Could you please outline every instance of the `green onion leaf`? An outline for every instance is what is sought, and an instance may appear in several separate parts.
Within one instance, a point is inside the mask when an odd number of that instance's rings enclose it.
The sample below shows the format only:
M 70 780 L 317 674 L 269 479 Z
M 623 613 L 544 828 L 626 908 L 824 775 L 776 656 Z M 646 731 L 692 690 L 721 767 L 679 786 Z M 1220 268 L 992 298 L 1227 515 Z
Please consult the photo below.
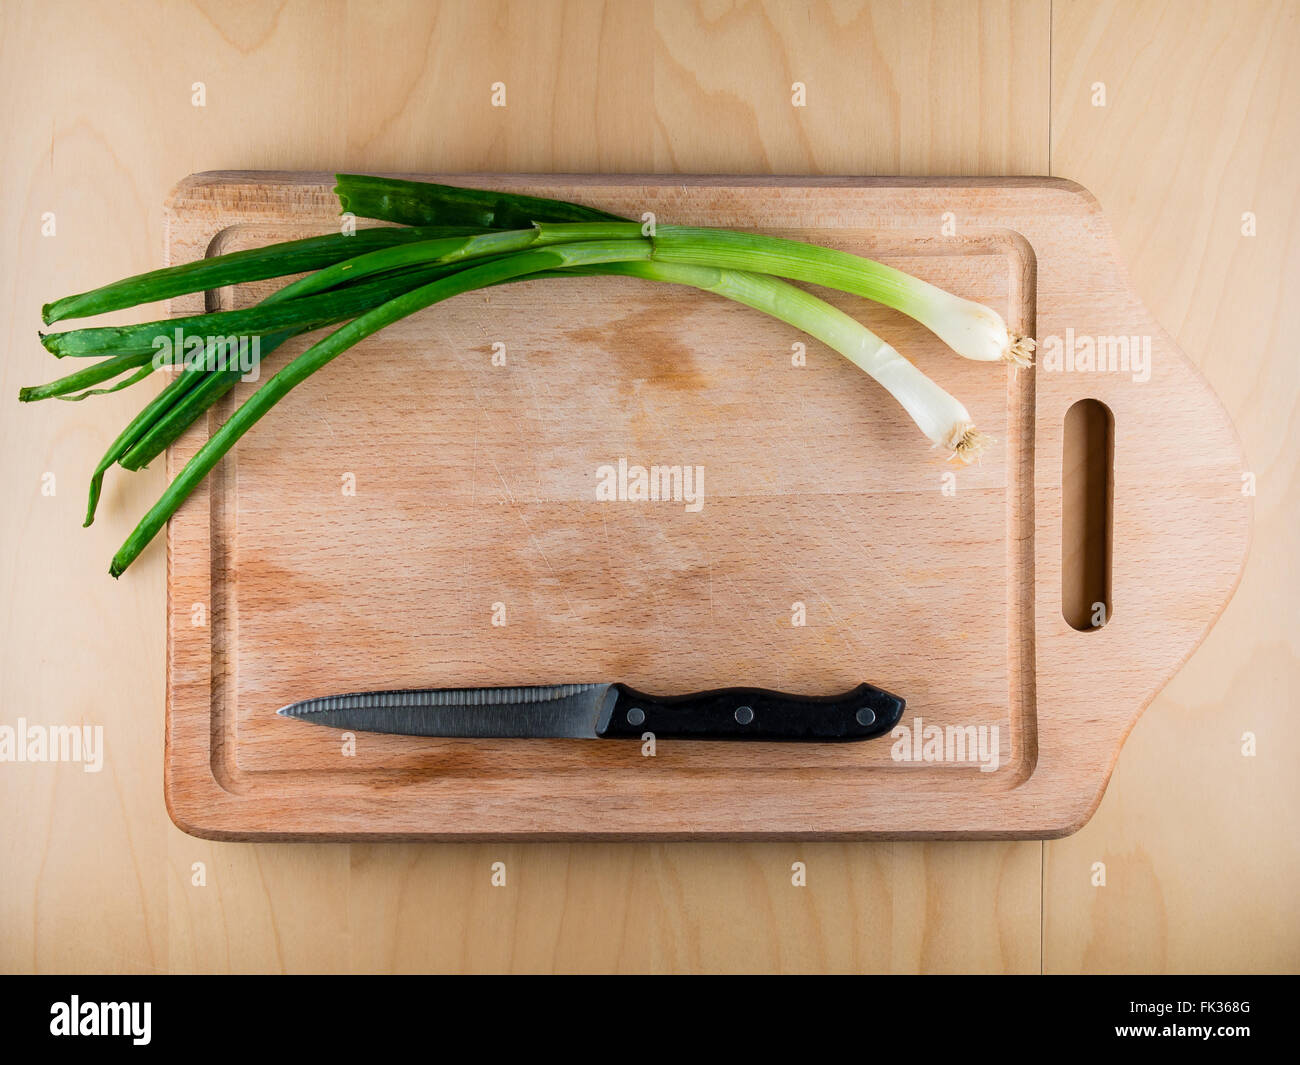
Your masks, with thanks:
M 501 229 L 522 229 L 539 222 L 580 222 L 619 221 L 618 216 L 593 208 L 558 200 L 488 190 L 474 189 L 364 175 L 337 174 L 335 191 L 343 211 L 362 217 L 414 226 L 445 225 L 477 226 Z
M 309 271 L 383 247 L 443 237 L 468 236 L 481 231 L 483 227 L 436 227 L 417 229 L 387 227 L 364 229 L 350 235 L 333 234 L 290 241 L 206 258 L 137 275 L 86 292 L 57 299 L 43 306 L 43 320 L 47 325 L 63 319 L 90 316 L 199 291 Z

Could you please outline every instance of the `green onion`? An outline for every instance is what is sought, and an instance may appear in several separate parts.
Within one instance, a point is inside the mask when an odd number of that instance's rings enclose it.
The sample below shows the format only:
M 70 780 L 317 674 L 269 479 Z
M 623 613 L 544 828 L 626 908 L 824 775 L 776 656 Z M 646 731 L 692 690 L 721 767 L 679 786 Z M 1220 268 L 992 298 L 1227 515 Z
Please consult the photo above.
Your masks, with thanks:
M 265 355 L 294 335 L 352 320 L 304 351 L 253 392 L 208 439 L 137 526 L 112 561 L 111 573 L 120 576 L 224 454 L 291 389 L 342 352 L 393 321 L 461 293 L 522 280 L 614 274 L 693 287 L 741 303 L 801 329 L 850 359 L 892 393 L 930 441 L 969 461 L 984 443 L 965 407 L 859 322 L 780 277 L 843 290 L 881 303 L 917 319 L 965 358 L 1028 364 L 1033 341 L 1010 334 L 998 313 L 877 262 L 844 252 L 769 236 L 695 227 L 661 226 L 647 239 L 638 224 L 586 206 L 529 196 L 357 175 L 338 175 L 337 193 L 344 211 L 415 228 L 387 228 L 291 241 L 144 274 L 45 305 L 46 323 L 233 284 L 314 270 L 254 306 L 128 326 L 69 330 L 40 338 L 54 355 L 105 358 L 61 379 L 19 391 L 23 401 L 55 397 L 77 400 L 126 387 L 153 372 L 158 337 L 204 337 L 206 349 L 225 351 L 237 339 L 259 337 Z M 234 386 L 242 372 L 236 368 L 213 369 L 186 358 L 184 347 L 171 358 L 183 371 L 148 403 L 106 450 L 91 479 L 85 524 L 91 524 L 108 467 L 143 468 Z
M 858 255 L 783 238 L 711 228 L 660 225 L 653 236 L 654 260 L 775 275 L 856 294 L 900 311 L 924 325 L 960 356 L 981 361 L 1007 360 L 1021 366 L 1030 364 L 1034 341 L 1010 333 L 999 313 L 984 305 L 958 297 L 911 275 Z M 538 225 L 542 240 L 580 240 L 584 225 Z M 638 223 L 625 223 L 623 227 L 603 225 L 600 236 L 608 240 L 641 232 Z
M 437 227 L 410 229 L 385 227 L 360 230 L 350 235 L 334 234 L 296 240 L 215 256 L 134 276 L 89 291 L 56 300 L 43 306 L 42 319 L 47 325 L 66 318 L 85 317 L 227 285 L 267 279 L 312 270 L 383 247 L 441 237 L 469 236 L 481 231 L 481 227 Z

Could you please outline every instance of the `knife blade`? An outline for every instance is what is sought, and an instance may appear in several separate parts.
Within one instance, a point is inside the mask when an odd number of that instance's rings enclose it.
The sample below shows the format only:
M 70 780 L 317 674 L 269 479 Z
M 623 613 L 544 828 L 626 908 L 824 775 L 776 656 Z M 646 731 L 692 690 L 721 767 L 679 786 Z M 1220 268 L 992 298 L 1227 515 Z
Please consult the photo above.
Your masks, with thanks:
M 730 688 L 670 696 L 651 695 L 618 683 L 582 683 L 521 687 L 410 689 L 322 696 L 289 704 L 277 711 L 279 715 L 339 729 L 422 736 L 492 738 L 525 738 L 640 739 L 645 733 L 672 739 L 834 742 L 870 739 L 893 729 L 905 709 L 905 700 L 866 682 L 838 696 L 803 696 L 756 688 Z

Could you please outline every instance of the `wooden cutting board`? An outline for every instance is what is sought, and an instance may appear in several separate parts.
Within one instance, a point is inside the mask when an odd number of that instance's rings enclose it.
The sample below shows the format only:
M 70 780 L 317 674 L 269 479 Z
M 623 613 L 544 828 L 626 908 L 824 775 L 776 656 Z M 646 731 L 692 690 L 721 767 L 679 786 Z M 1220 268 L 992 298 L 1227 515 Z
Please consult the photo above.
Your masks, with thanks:
M 783 179 L 501 176 L 445 179 L 583 201 L 630 217 L 763 230 L 869 254 L 995 308 L 1043 346 L 1032 371 L 959 360 L 914 321 L 850 296 L 831 296 L 960 398 L 996 442 L 978 466 L 954 467 L 933 450 L 883 389 L 834 353 L 783 325 L 710 295 L 626 279 L 544 280 L 458 297 L 377 334 L 306 382 L 250 433 L 169 525 L 169 649 L 165 794 L 172 817 L 185 831 L 213 838 L 1003 838 L 1064 836 L 1088 821 L 1136 717 L 1202 638 L 1233 592 L 1247 548 L 1251 512 L 1239 443 L 1220 403 L 1133 293 L 1096 200 L 1076 184 L 1052 179 Z M 385 687 L 521 685 L 602 680 L 668 693 L 740 684 L 827 694 L 867 680 L 906 696 L 909 734 L 846 745 L 660 743 L 446 740 L 342 733 L 275 716 L 278 706 L 307 696 Z M 169 263 L 337 229 L 337 207 L 327 175 L 223 172 L 186 178 L 166 205 Z M 1108 623 L 1078 632 L 1063 617 L 1063 582 L 1090 550 L 1071 529 L 1106 538 L 1106 522 L 1065 516 L 1068 411 L 1082 398 L 1102 401 L 1113 418 Z M 602 467 L 702 466 L 702 503 L 597 499 Z M 1091 337 L 1150 344 L 1150 373 L 1061 365 Z M 167 456 L 173 474 L 252 386 L 243 386 Z M 209 306 L 243 307 L 277 287 L 271 282 L 208 294 Z M 201 309 L 199 296 L 172 301 L 175 315 Z M 307 345 L 304 339 L 272 356 L 271 370 Z

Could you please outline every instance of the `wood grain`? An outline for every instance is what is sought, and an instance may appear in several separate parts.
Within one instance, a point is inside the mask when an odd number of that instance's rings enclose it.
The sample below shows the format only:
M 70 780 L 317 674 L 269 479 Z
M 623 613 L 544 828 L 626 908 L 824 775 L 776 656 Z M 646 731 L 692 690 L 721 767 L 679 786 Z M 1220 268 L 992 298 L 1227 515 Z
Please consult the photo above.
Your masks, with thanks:
M 1300 961 L 1300 792 L 1290 753 L 1300 739 L 1295 712 L 1298 672 L 1296 535 L 1297 463 L 1288 441 L 1296 433 L 1300 367 L 1294 348 L 1300 317 L 1294 294 L 1300 286 L 1300 223 L 1293 179 L 1300 159 L 1300 76 L 1292 59 L 1300 45 L 1300 11 L 1295 4 L 1064 4 L 1057 0 L 1053 30 L 1053 169 L 1089 184 L 1112 220 L 1139 292 L 1234 414 L 1257 493 L 1252 548 L 1239 590 L 1200 650 L 1154 702 L 1131 735 L 1098 816 L 1078 836 L 1045 847 L 1044 968 L 1050 972 L 1187 971 L 1297 971 Z M 1243 236 L 1243 212 L 1258 216 L 1257 235 Z M 1107 85 L 1106 107 L 1092 106 L 1093 84 Z M 1106 865 L 1106 887 L 1093 885 L 1097 862 Z M 1140 167 L 1131 152 L 1136 137 L 1145 145 Z M 1258 753 L 1243 754 L 1251 735 Z
M 1144 301 L 1207 375 L 1240 428 L 1260 480 L 1253 553 L 1240 589 L 1218 626 L 1133 731 L 1100 811 L 1081 834 L 1046 845 L 1048 878 L 1040 893 L 1041 843 L 536 845 L 506 848 L 529 875 L 489 887 L 497 845 L 246 845 L 200 842 L 169 825 L 162 801 L 164 574 L 159 552 L 114 586 L 104 575 L 108 557 L 163 486 L 162 468 L 111 481 L 95 527 L 80 530 L 81 485 L 105 444 L 143 401 L 133 392 L 39 412 L 0 404 L 0 474 L 11 491 L 0 511 L 0 687 L 4 717 L 105 723 L 110 758 L 99 776 L 67 766 L 0 767 L 0 967 L 8 971 L 275 971 L 399 967 L 451 970 L 829 969 L 1034 971 L 1118 967 L 1175 970 L 1296 968 L 1300 950 L 1296 897 L 1295 775 L 1289 772 L 1297 656 L 1291 624 L 1298 592 L 1288 521 L 1300 499 L 1287 441 L 1295 427 L 1294 292 L 1295 202 L 1295 88 L 1272 57 L 1298 48 L 1290 3 L 809 3 L 348 3 L 332 0 L 265 5 L 14 0 L 0 8 L 0 81 L 6 100 L 0 210 L 11 253 L 0 258 L 4 395 L 52 374 L 32 336 L 42 300 L 159 264 L 163 245 L 160 203 L 183 174 L 219 168 L 438 171 L 1054 174 L 1083 181 L 1102 201 Z M 1251 245 L 1237 240 L 1241 200 L 1275 220 Z M 1109 908 L 1093 910 L 1088 867 L 1101 855 L 1110 863 Z M 1244 717 L 1256 721 L 1269 760 L 1238 755 Z M 1112 109 L 1094 113 L 1086 98 L 1103 64 Z M 513 89 L 505 112 L 488 108 L 486 84 L 503 76 Z M 817 90 L 823 78 L 865 88 L 865 100 Z M 790 83 L 798 78 L 814 89 L 804 110 L 789 108 Z M 789 887 L 791 861 L 809 861 L 808 888 Z M 190 83 L 203 78 L 211 90 L 204 110 L 190 105 Z M 57 211 L 58 239 L 40 237 L 40 213 Z M 44 471 L 59 475 L 58 496 L 39 495 Z M 751 905 L 739 915 L 726 901 L 740 888 Z M 792 71 L 815 48 L 816 74 Z M 207 887 L 193 885 L 195 862 L 206 863 Z M 534 936 L 513 908 L 543 922 Z M 1122 132 L 1091 123 L 1123 115 Z
M 591 837 L 1010 838 L 1066 835 L 1090 816 L 1134 718 L 1199 640 L 1234 586 L 1245 552 L 1250 506 L 1239 490 L 1242 457 L 1223 409 L 1127 289 L 1105 220 L 1088 192 L 1064 182 L 556 179 L 474 178 L 474 182 L 590 203 L 624 216 L 762 229 L 877 257 L 1000 310 L 1013 330 L 1040 337 L 1145 337 L 1148 372 L 995 367 L 956 359 L 914 322 L 840 300 L 965 399 L 999 444 L 944 496 L 945 457 L 919 444 L 915 427 L 845 361 L 816 349 L 805 367 L 790 366 L 791 330 L 702 296 L 635 283 L 538 283 L 471 295 L 385 330 L 305 385 L 248 438 L 169 527 L 169 679 L 166 795 L 172 818 L 189 832 L 220 838 L 504 838 Z M 998 750 L 991 772 L 961 761 L 899 761 L 893 744 L 668 744 L 651 759 L 635 744 L 438 740 L 367 736 L 344 748 L 339 734 L 275 716 L 275 708 L 306 696 L 391 687 L 458 687 L 612 680 L 671 693 L 744 684 L 828 694 L 867 678 L 906 696 L 908 727 L 989 731 Z M 1061 600 L 1063 433 L 1066 411 L 1085 396 L 1105 403 L 1115 419 L 1112 612 L 1106 627 L 1081 633 L 1066 623 Z M 184 180 L 168 200 L 168 258 L 176 263 L 329 224 L 336 212 L 325 176 L 217 172 Z M 708 484 L 698 514 L 677 503 L 599 502 L 595 471 L 615 462 L 701 466 Z M 175 472 L 211 431 L 199 425 L 168 456 Z M 260 300 L 267 285 L 233 292 L 234 307 Z M 175 314 L 201 309 L 198 295 L 172 302 Z M 791 625 L 791 610 L 809 600 L 807 624 Z M 505 344 L 507 366 L 490 363 L 492 343 Z M 1201 442 L 1190 456 L 1171 425 Z M 936 240 L 946 214 L 957 232 Z

